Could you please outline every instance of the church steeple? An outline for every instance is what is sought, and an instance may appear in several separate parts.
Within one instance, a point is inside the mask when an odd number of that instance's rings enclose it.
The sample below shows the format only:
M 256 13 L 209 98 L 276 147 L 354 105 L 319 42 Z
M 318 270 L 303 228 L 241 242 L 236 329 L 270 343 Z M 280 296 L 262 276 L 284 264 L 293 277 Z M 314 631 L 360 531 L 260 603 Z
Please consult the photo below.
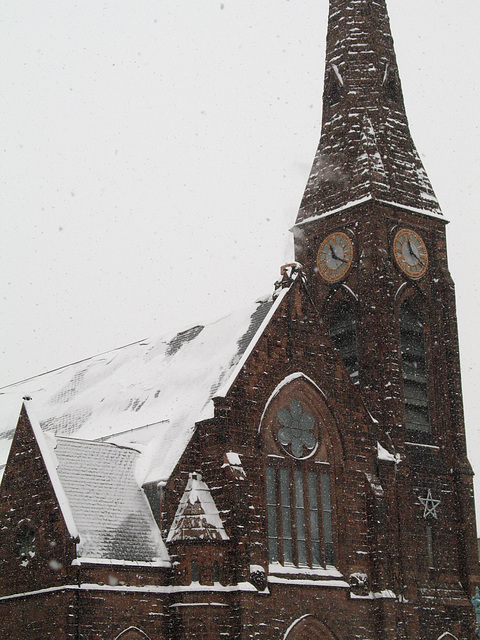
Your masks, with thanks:
M 321 215 L 353 203 L 369 199 L 409 207 L 435 213 L 441 213 L 433 190 L 410 134 L 403 98 L 385 0 L 330 0 L 321 138 L 296 222 L 300 223 L 311 217 Z

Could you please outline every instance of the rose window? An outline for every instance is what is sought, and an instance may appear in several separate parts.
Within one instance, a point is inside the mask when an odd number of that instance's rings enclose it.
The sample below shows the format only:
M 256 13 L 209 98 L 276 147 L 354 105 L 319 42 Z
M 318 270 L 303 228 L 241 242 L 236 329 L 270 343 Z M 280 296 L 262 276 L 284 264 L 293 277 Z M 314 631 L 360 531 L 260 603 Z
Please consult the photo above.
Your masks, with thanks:
M 283 408 L 278 411 L 277 418 L 282 426 L 278 431 L 278 439 L 281 444 L 289 454 L 296 458 L 304 458 L 314 451 L 317 445 L 317 440 L 314 433 L 315 422 L 311 413 L 304 411 L 299 400 L 294 399 L 290 404 L 289 408 Z

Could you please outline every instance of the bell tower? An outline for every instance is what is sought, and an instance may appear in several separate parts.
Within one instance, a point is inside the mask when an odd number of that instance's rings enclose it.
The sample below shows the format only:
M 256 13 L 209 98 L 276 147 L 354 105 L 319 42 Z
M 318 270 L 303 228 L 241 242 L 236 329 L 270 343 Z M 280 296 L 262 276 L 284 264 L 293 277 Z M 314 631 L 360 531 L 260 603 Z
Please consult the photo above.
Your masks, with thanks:
M 445 219 L 410 134 L 385 0 L 330 0 L 321 137 L 294 227 L 296 260 L 303 265 L 311 296 L 354 385 L 374 419 L 372 437 L 378 444 L 378 478 L 388 498 L 383 521 L 374 535 L 379 541 L 378 570 L 404 599 L 416 600 L 418 608 L 426 607 L 419 638 L 433 637 L 435 625 L 426 612 L 429 594 L 438 594 L 440 589 L 461 601 L 458 633 L 467 634 L 468 608 L 474 582 L 479 578 L 471 468 L 466 454 L 454 288 L 447 262 Z M 446 598 L 434 601 L 446 620 L 450 606 Z

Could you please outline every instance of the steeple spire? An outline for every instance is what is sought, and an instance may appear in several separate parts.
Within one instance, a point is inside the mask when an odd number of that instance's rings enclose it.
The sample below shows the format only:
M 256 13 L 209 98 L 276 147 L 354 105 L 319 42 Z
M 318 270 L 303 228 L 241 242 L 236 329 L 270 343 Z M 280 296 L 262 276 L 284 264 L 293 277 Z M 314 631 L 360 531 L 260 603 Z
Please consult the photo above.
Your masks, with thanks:
M 403 98 L 385 0 L 330 0 L 321 138 L 297 218 L 297 223 L 359 201 L 370 199 L 440 213 L 438 202 L 410 134 Z

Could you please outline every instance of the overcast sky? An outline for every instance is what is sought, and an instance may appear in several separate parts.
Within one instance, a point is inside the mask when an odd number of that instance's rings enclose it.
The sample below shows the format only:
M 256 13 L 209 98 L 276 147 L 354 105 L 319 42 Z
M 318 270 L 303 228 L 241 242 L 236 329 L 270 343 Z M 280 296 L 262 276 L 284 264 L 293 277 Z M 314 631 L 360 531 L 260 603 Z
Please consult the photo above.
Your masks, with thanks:
M 0 9 L 1 197 L 0 314 L 1 386 L 142 338 L 221 316 L 271 290 L 280 265 L 292 258 L 290 233 L 319 139 L 328 0 L 137 0 L 72 2 L 68 0 L 3 0 Z M 470 458 L 480 477 L 480 413 L 477 400 L 480 363 L 478 332 L 480 312 L 480 171 L 479 92 L 480 60 L 478 0 L 389 0 L 389 11 L 411 131 L 447 219 L 450 265 L 457 289 L 464 390 Z

